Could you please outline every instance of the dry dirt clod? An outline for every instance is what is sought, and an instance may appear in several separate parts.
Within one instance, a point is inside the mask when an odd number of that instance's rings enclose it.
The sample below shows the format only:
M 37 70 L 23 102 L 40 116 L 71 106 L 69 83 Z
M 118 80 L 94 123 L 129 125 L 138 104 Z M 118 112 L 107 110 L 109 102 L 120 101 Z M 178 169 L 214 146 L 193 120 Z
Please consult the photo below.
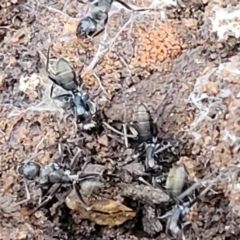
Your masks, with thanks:
M 163 227 L 159 219 L 158 220 L 155 211 L 155 209 L 147 205 L 145 205 L 143 209 L 143 212 L 144 216 L 142 220 L 144 231 L 148 233 L 151 237 L 152 236 L 157 233 L 161 232 L 163 229 Z
M 121 195 L 127 197 L 131 198 L 131 199 L 140 201 L 149 205 L 160 204 L 168 202 L 170 199 L 169 195 L 168 195 L 161 190 L 159 189 L 154 188 L 150 186 L 134 184 L 125 184 L 122 186 L 122 190 Z
M 2 188 L 1 186 L 0 192 L 2 192 L 4 194 L 8 192 L 14 185 L 16 182 L 17 176 L 13 175 L 9 175 L 8 177 L 7 175 L 7 178 L 3 180 L 1 178 L 1 180 L 3 183 Z
M 108 145 L 109 144 L 107 135 L 103 135 L 99 137 L 98 140 L 99 143 L 104 146 L 107 147 Z

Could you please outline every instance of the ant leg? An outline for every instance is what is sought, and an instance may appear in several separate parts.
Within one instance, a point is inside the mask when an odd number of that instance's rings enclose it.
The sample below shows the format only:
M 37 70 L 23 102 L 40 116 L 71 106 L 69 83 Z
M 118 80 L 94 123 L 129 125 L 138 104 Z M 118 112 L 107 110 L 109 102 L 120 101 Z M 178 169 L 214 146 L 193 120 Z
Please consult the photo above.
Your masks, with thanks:
M 172 214 L 172 210 L 163 215 L 157 218 L 158 219 L 162 219 L 169 218 Z
M 119 0 L 116 0 L 116 2 L 117 2 L 123 6 L 127 9 L 133 11 L 135 10 L 132 8 L 123 1 Z
M 80 191 L 80 187 L 76 184 L 75 183 L 74 188 L 76 193 L 79 200 L 84 208 L 88 211 L 92 210 L 91 209 L 91 208 L 89 205 L 88 207 L 84 200 Z
M 147 152 L 147 148 L 148 148 L 146 143 L 145 142 L 141 144 L 137 147 L 141 147 L 144 145 L 144 150 L 139 153 L 139 148 L 136 150 L 135 149 L 136 154 L 135 152 L 133 156 L 132 155 L 133 161 L 132 162 L 136 160 L 141 160 L 142 156 L 143 158 L 144 156 Z
M 185 222 L 183 223 L 182 224 L 182 229 L 183 229 L 187 226 L 193 223 L 189 222 Z
M 81 193 L 81 189 L 79 185 L 80 184 L 74 184 L 74 188 L 78 198 L 84 208 L 88 211 L 92 210 L 91 209 L 91 207 L 86 204 L 83 198 Z M 97 178 L 101 175 L 98 173 L 85 173 L 87 174 L 83 174 L 83 176 L 78 175 L 78 183 L 88 180 L 92 180 Z M 83 179 L 80 179 L 81 178 Z
M 26 199 L 23 200 L 13 204 L 11 207 L 15 207 L 20 205 L 26 203 L 31 199 L 29 189 L 27 185 L 26 179 L 23 179 L 24 183 L 25 190 L 26 194 Z
M 51 51 L 52 44 L 51 44 L 48 49 L 47 54 L 47 59 L 46 68 L 46 72 L 49 73 L 49 67 L 50 53 L 50 49 Z
M 90 39 L 94 39 L 93 38 L 98 36 L 99 35 L 103 32 L 105 28 L 103 28 L 99 30 L 93 34 L 90 38 Z
M 96 104 L 89 100 L 88 101 L 88 105 L 91 113 L 93 116 L 96 112 Z
M 64 157 L 62 143 L 59 142 L 58 145 L 58 149 L 60 156 L 60 163 L 63 163 Z
M 159 146 L 160 148 L 159 144 L 156 149 L 159 149 L 157 150 L 156 150 L 154 154 L 157 154 L 167 149 L 172 146 L 170 142 L 169 141 L 166 145 L 164 144 L 160 149 Z
M 123 167 L 127 165 L 132 163 L 136 163 L 137 159 L 138 156 L 133 156 L 132 160 L 127 161 L 129 162 L 125 162 L 120 166 Z M 134 157 L 135 157 L 135 158 L 134 159 Z
M 72 188 L 71 186 L 68 190 L 59 196 L 56 195 L 57 201 L 58 199 L 58 204 L 60 205 L 64 203 L 67 196 L 71 193 L 72 189 Z
M 169 195 L 167 191 L 160 185 L 162 184 L 160 184 L 154 180 L 153 179 L 154 187 L 160 188 L 159 189 L 161 190 L 168 195 Z
M 43 206 L 51 200 L 60 188 L 61 186 L 61 184 L 56 184 L 52 186 L 48 192 L 49 192 L 51 193 L 47 196 L 46 196 L 44 201 L 42 201 L 40 205 L 29 214 L 29 216 L 33 215 L 36 212 Z
M 51 98 L 53 99 L 57 99 L 66 98 L 70 98 L 73 96 L 70 94 L 63 94 L 53 97 Z
M 63 94 L 53 97 L 53 93 L 54 83 L 53 83 L 50 90 L 50 97 L 53 99 L 59 99 L 67 97 L 69 98 L 73 96 L 70 94 Z
M 71 166 L 71 169 L 74 169 L 77 163 L 78 158 L 81 152 L 81 149 L 78 148 L 77 152 L 73 158 L 72 158 L 70 166 Z
M 145 180 L 144 181 L 143 177 L 139 177 L 138 180 L 148 186 L 152 187 L 152 185 Z
M 53 90 L 54 84 L 52 84 L 50 91 L 50 98 L 54 99 L 53 96 Z
M 80 183 L 84 181 L 91 180 L 97 180 L 100 176 L 101 178 L 101 173 L 81 173 L 77 176 L 78 178 L 77 182 Z
M 147 143 L 144 142 L 143 144 L 144 146 L 144 150 L 140 153 L 138 157 L 140 158 L 147 154 L 148 147 L 149 147 Z

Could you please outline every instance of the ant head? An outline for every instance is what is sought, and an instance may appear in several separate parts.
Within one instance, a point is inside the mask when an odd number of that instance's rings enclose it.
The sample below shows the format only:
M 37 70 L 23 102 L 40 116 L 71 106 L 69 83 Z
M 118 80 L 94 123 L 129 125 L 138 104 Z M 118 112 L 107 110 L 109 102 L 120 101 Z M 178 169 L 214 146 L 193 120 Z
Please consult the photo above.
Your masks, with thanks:
M 87 38 L 87 37 L 92 35 L 93 33 L 97 31 L 97 24 L 96 20 L 95 20 L 92 18 L 88 16 L 86 17 L 85 17 L 79 22 L 76 32 L 77 37 L 81 38 L 84 37 L 82 38 Z
M 38 163 L 34 162 L 28 162 L 24 164 L 23 164 L 20 166 L 19 167 L 17 171 L 18 171 L 18 174 L 22 176 L 28 180 L 33 180 L 40 175 L 40 171 L 41 167 Z

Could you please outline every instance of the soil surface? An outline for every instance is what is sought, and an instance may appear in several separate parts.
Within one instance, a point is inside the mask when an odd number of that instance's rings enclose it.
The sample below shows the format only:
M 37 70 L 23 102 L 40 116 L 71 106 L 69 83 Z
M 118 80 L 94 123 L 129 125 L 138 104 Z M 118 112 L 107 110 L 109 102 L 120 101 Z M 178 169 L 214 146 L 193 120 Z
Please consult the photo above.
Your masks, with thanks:
M 154 119 L 160 107 L 161 113 L 157 121 L 159 141 L 170 143 L 172 147 L 161 153 L 161 159 L 185 164 L 192 180 L 197 181 L 204 179 L 204 184 L 196 190 L 196 196 L 211 182 L 216 181 L 211 190 L 194 205 L 185 220 L 190 223 L 184 230 L 185 239 L 239 239 L 240 209 L 239 165 L 240 151 L 240 56 L 240 40 L 234 30 L 239 29 L 239 18 L 235 13 L 240 7 L 236 1 L 210 1 L 206 0 L 180 1 L 174 5 L 161 3 L 166 1 L 133 0 L 125 2 L 136 8 L 152 8 L 142 12 L 132 12 L 115 2 L 110 10 L 108 22 L 103 33 L 93 39 L 87 40 L 78 38 L 75 33 L 79 20 L 84 17 L 89 9 L 89 5 L 76 0 L 70 1 L 55 1 L 7 0 L 0 4 L 0 154 L 0 239 L 92 239 L 168 239 L 166 221 L 160 217 L 176 206 L 165 193 L 146 178 L 150 185 L 139 182 L 139 176 L 145 176 L 144 163 L 134 159 L 137 143 L 130 138 L 126 140 L 118 132 L 123 132 L 123 123 L 130 129 L 133 114 L 138 104 L 144 103 Z M 15 205 L 27 197 L 23 179 L 18 173 L 17 168 L 27 160 L 31 159 L 44 166 L 62 159 L 65 167 L 70 167 L 71 161 L 77 155 L 77 164 L 70 171 L 103 172 L 104 181 L 94 182 L 88 181 L 81 185 L 82 193 L 87 204 L 92 206 L 92 211 L 86 211 L 74 193 L 66 194 L 68 186 L 63 186 L 53 198 L 33 215 L 28 216 L 38 205 L 42 192 L 34 186 L 34 181 L 26 181 L 30 194 L 30 200 Z M 51 82 L 46 71 L 47 52 L 51 44 L 51 58 L 63 57 L 72 64 L 81 84 L 97 107 L 96 127 L 87 131 L 81 130 L 63 102 L 50 97 Z M 54 96 L 63 90 L 54 86 Z M 218 12 L 226 20 L 221 22 Z

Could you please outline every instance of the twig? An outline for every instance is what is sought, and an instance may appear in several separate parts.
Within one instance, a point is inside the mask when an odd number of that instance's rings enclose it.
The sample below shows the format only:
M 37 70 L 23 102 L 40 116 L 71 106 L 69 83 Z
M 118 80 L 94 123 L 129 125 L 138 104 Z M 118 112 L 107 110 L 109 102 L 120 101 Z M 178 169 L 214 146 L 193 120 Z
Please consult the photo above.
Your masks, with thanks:
M 127 69 L 131 76 L 132 76 L 131 69 L 130 71 L 129 67 L 121 53 L 116 54 L 118 55 L 120 60 L 122 63 Z
M 99 61 L 102 56 L 108 51 L 108 48 L 104 49 L 102 48 L 105 44 L 104 45 L 100 43 L 98 48 L 97 52 L 89 65 L 85 70 L 84 68 L 84 73 L 82 73 L 82 76 L 86 75 L 84 74 L 86 73 L 95 68 L 95 67 Z M 104 34 L 103 41 L 105 42 L 107 39 L 107 34 L 105 30 L 105 36 Z
M 2 130 L 0 128 L 0 133 L 5 136 L 6 136 L 6 133 Z
M 37 144 L 35 148 L 35 152 L 37 150 L 39 146 L 43 143 L 43 141 L 47 139 L 46 136 L 42 137 L 41 139 Z
M 134 20 L 132 21 L 131 22 L 128 33 L 128 37 L 130 40 L 131 36 L 133 29 L 134 24 Z M 132 18 L 134 18 L 135 15 L 133 11 L 131 17 Z
M 100 79 L 96 73 L 95 72 L 94 70 L 93 74 L 96 79 L 97 79 L 99 86 L 102 90 L 108 97 L 109 99 L 109 95 L 102 84 Z
M 87 72 L 95 68 L 95 67 L 98 63 L 101 57 L 106 53 L 111 50 L 111 48 L 115 41 L 126 27 L 131 21 L 132 19 L 132 15 L 129 19 L 123 26 L 112 40 L 109 41 L 109 43 L 103 45 L 107 45 L 109 46 L 105 49 L 102 49 L 103 44 L 99 44 L 99 47 L 97 52 L 93 59 L 89 65 L 84 72 Z M 104 37 L 106 41 L 106 33 Z
M 78 140 L 82 140 L 86 137 L 78 137 L 80 138 L 71 139 L 67 139 L 66 142 L 68 143 L 72 143 L 80 141 Z
M 8 26 L 0 26 L 0 29 L 9 29 L 15 32 L 18 31 L 18 30 L 11 28 L 10 25 Z
M 104 125 L 111 130 L 117 134 L 122 135 L 120 136 L 125 136 L 129 138 L 135 138 L 138 136 L 134 135 L 130 135 L 126 134 L 126 135 L 123 133 L 110 126 L 108 123 L 104 122 L 103 123 Z
M 128 148 L 129 145 L 128 144 L 127 132 L 126 127 L 126 104 L 124 101 L 123 105 L 124 111 L 124 121 L 123 125 L 124 139 L 126 148 Z
M 133 17 L 132 15 L 129 19 L 123 26 L 116 35 L 110 42 L 109 46 L 109 50 L 110 50 L 112 46 L 115 42 L 115 41 L 119 36 L 122 32 L 127 26 L 128 25 L 131 23 Z
M 34 154 L 30 157 L 29 158 L 27 161 L 28 162 L 40 155 L 44 154 L 44 150 L 42 150 L 39 152 Z
M 38 5 L 40 5 L 42 7 L 46 8 L 50 11 L 58 13 L 64 16 L 70 18 L 68 19 L 78 20 L 80 19 L 71 17 L 67 14 L 55 8 L 47 6 L 48 5 L 44 5 L 40 3 L 39 2 L 38 0 L 37 1 Z
M 105 134 L 108 136 L 118 142 L 122 144 L 123 144 L 125 143 L 121 140 L 123 139 L 117 138 L 117 137 L 110 134 Z

